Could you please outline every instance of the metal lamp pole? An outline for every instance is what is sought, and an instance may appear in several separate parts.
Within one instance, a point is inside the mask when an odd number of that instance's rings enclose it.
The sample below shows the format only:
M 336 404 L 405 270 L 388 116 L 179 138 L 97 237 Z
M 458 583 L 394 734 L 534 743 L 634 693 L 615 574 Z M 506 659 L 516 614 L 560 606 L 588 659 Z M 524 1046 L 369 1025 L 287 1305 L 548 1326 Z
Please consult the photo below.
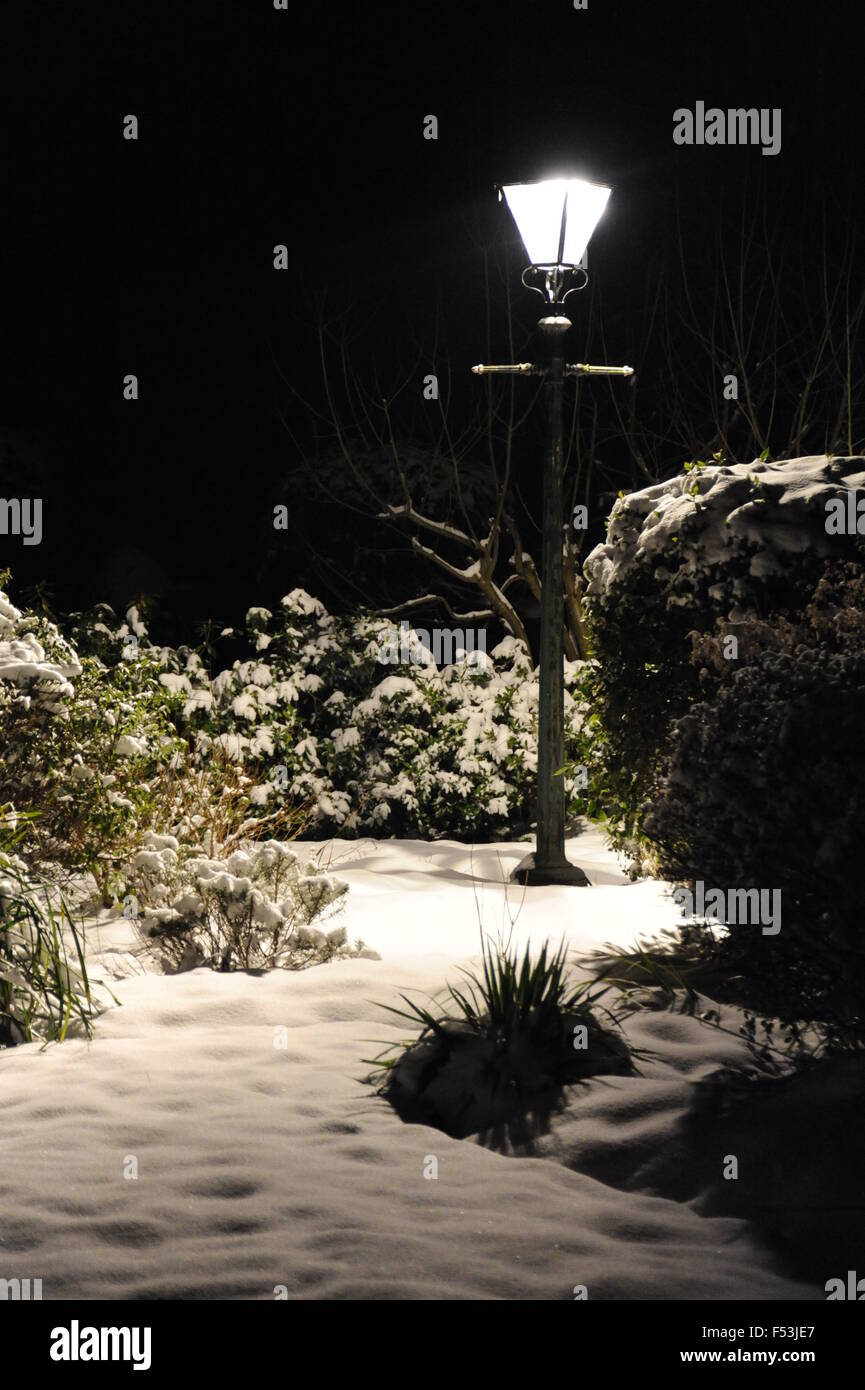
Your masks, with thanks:
M 477 365 L 471 369 L 476 375 L 495 374 L 531 375 L 543 377 L 547 419 L 547 437 L 544 462 L 542 522 L 542 573 L 539 678 L 539 713 L 536 850 L 520 862 L 511 878 L 530 885 L 553 884 L 591 886 L 583 870 L 568 861 L 565 854 L 565 778 L 554 775 L 564 764 L 564 706 L 563 651 L 564 602 L 563 561 L 564 382 L 567 376 L 611 375 L 632 376 L 633 368 L 567 363 L 564 357 L 564 336 L 572 323 L 559 307 L 559 295 L 567 281 L 561 272 L 572 267 L 545 268 L 547 296 L 552 310 L 538 323 L 547 349 L 544 364 Z

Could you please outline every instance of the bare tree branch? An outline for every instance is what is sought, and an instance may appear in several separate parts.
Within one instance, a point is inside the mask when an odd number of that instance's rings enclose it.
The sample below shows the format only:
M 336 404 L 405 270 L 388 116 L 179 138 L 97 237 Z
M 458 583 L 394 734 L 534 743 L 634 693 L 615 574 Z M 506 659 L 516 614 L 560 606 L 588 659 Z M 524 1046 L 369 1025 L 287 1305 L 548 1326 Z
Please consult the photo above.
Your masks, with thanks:
M 453 620 L 463 622 L 494 618 L 496 615 L 492 609 L 481 609 L 469 612 L 460 613 L 455 611 L 445 596 L 436 594 L 428 594 L 407 601 L 390 608 L 378 610 L 384 616 L 391 616 L 423 606 L 430 606 L 435 603 L 441 604 Z

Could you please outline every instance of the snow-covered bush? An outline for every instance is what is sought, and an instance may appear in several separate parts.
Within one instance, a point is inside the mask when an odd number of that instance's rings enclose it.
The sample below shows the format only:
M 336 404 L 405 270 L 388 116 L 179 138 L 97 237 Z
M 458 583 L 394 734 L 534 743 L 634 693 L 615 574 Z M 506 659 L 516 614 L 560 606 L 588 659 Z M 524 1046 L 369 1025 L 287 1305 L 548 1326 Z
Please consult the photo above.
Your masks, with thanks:
M 63 633 L 47 618 L 17 611 L 3 598 L 6 667 L 0 666 L 0 794 L 37 817 L 40 858 L 94 873 L 104 900 L 114 897 L 146 830 L 198 844 L 211 859 L 221 859 L 244 840 L 294 836 L 307 821 L 314 834 L 476 837 L 526 829 L 534 816 L 538 678 L 521 643 L 506 637 L 492 653 L 472 652 L 440 670 L 415 633 L 408 634 L 409 661 L 391 664 L 407 637 L 392 621 L 371 615 L 336 617 L 303 590 L 293 590 L 274 613 L 260 607 L 249 609 L 246 628 L 247 656 L 214 675 L 203 652 L 154 645 L 137 609 L 122 623 L 104 606 L 74 617 Z M 569 759 L 584 763 L 585 709 L 580 693 L 586 665 L 566 662 L 566 734 Z M 574 811 L 586 809 L 582 777 L 566 779 Z
M 143 907 L 141 918 L 144 930 L 175 969 L 204 965 L 220 970 L 286 967 L 294 969 L 337 957 L 361 954 L 362 942 L 349 948 L 344 928 L 336 927 L 326 933 L 312 924 L 328 917 L 347 889 L 346 883 L 317 872 L 313 863 L 301 867 L 296 854 L 286 843 L 274 840 L 257 843 L 248 850 L 236 850 L 225 859 L 214 860 L 181 845 L 173 837 L 149 834 L 134 859 L 126 888 Z
M 528 824 L 532 815 L 536 769 L 537 677 L 521 644 L 508 637 L 489 654 L 476 654 L 440 670 L 414 633 L 410 636 L 410 660 L 395 670 L 387 658 L 402 641 L 398 628 L 386 618 L 333 616 L 301 589 L 284 597 L 279 614 L 253 608 L 247 618 L 251 640 L 258 654 L 219 674 L 205 689 L 186 681 L 187 713 L 200 749 L 226 752 L 258 777 L 251 802 L 264 808 L 302 800 L 310 806 L 312 828 L 319 834 L 428 835 L 478 836 Z M 566 724 L 569 756 L 580 754 L 584 710 L 576 695 L 584 667 L 579 663 L 566 663 Z
M 86 632 L 76 632 L 77 650 L 48 618 L 18 611 L 0 592 L 0 800 L 12 800 L 18 810 L 37 814 L 32 831 L 41 858 L 92 872 L 104 898 L 111 892 L 112 876 L 152 815 L 154 790 L 161 773 L 182 756 L 185 747 L 175 727 L 180 702 L 162 685 L 159 654 L 138 644 L 147 636 L 134 610 L 129 614 L 138 636 L 125 623 L 113 634 L 101 620 L 92 622 L 104 655 L 86 654 Z
M 839 565 L 861 553 L 862 537 L 833 534 L 827 527 L 827 502 L 865 488 L 865 459 L 818 456 L 771 463 L 759 458 L 750 464 L 727 465 L 720 459 L 689 464 L 674 478 L 620 498 L 611 512 L 606 540 L 586 559 L 587 601 L 596 666 L 590 682 L 594 709 L 591 754 L 606 796 L 611 831 L 617 843 L 628 844 L 642 833 L 641 807 L 652 802 L 669 756 L 672 724 L 745 657 L 739 645 L 743 627 L 797 619 L 828 563 Z M 702 638 L 735 638 L 725 645 L 720 664 L 702 661 Z
M 270 812 L 250 801 L 253 780 L 221 744 L 197 747 L 189 718 L 190 692 L 196 688 L 192 703 L 209 698 L 209 676 L 197 652 L 153 645 L 138 609 L 131 609 L 123 623 L 104 604 L 70 620 L 66 636 L 47 618 L 15 609 L 0 591 L 0 798 L 13 800 L 17 810 L 35 814 L 31 850 L 39 859 L 94 874 L 103 901 L 110 901 L 122 880 L 123 870 L 148 828 L 203 842 L 208 852 L 216 855 L 235 838 L 258 838 L 266 830 L 296 833 L 302 819 L 290 804 Z

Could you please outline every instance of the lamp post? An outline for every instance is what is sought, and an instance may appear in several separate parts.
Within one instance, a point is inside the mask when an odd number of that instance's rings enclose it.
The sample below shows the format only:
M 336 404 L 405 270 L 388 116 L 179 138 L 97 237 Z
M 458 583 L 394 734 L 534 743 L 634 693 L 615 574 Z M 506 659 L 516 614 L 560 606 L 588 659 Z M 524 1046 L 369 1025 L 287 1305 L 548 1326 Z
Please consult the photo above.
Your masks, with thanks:
M 572 325 L 563 308 L 567 294 L 586 285 L 588 274 L 582 263 L 587 244 L 609 198 L 610 189 L 575 179 L 554 179 L 536 183 L 505 186 L 502 190 L 531 262 L 522 275 L 523 283 L 543 295 L 546 311 L 538 323 L 545 348 L 542 364 L 477 365 L 471 369 L 476 375 L 505 374 L 542 377 L 546 404 L 547 426 L 543 479 L 537 814 L 536 851 L 522 860 L 511 877 L 529 885 L 552 884 L 590 886 L 585 873 L 565 856 L 565 778 L 554 775 L 564 764 L 563 598 L 563 484 L 564 450 L 563 395 L 567 376 L 633 375 L 632 367 L 611 367 L 565 362 L 564 336 Z

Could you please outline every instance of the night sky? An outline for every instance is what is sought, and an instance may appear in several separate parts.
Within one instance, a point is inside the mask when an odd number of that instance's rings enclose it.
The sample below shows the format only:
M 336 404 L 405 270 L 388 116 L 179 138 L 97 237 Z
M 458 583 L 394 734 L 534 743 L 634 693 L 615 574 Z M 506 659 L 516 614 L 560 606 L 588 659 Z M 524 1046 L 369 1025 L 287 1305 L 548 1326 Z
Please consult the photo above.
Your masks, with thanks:
M 468 367 L 486 352 L 475 238 L 502 232 L 494 185 L 568 169 L 613 186 L 613 199 L 592 243 L 590 265 L 607 305 L 634 325 L 633 341 L 607 344 L 613 361 L 635 350 L 646 283 L 674 247 L 676 218 L 684 219 L 687 252 L 698 265 L 719 204 L 738 196 L 745 179 L 761 185 L 779 223 L 792 213 L 855 222 L 861 211 L 862 68 L 848 4 L 796 5 L 787 0 L 728 0 L 723 5 L 642 0 L 590 0 L 585 12 L 566 0 L 341 4 L 212 3 L 158 0 L 127 5 L 86 2 L 8 6 L 2 35 L 2 398 L 0 446 L 1 495 L 44 497 L 44 540 L 37 548 L 0 536 L 0 564 L 13 568 L 13 594 L 44 580 L 60 609 L 129 597 L 129 587 L 156 591 L 167 614 L 227 621 L 307 580 L 304 549 L 290 532 L 273 560 L 272 506 L 316 431 L 299 395 L 316 404 L 319 388 L 315 324 L 322 293 L 334 311 L 353 306 L 391 374 L 412 358 L 401 345 L 443 313 L 450 369 L 469 391 Z M 673 111 L 705 105 L 782 108 L 782 149 L 774 158 L 752 148 L 681 148 L 672 141 Z M 518 284 L 519 252 L 515 245 L 515 305 L 528 332 L 535 306 Z M 271 268 L 275 243 L 289 246 L 289 271 Z M 126 373 L 139 376 L 140 400 L 121 398 Z M 123 116 L 139 117 L 139 140 L 123 140 Z M 439 118 L 439 140 L 422 139 L 426 114 Z

